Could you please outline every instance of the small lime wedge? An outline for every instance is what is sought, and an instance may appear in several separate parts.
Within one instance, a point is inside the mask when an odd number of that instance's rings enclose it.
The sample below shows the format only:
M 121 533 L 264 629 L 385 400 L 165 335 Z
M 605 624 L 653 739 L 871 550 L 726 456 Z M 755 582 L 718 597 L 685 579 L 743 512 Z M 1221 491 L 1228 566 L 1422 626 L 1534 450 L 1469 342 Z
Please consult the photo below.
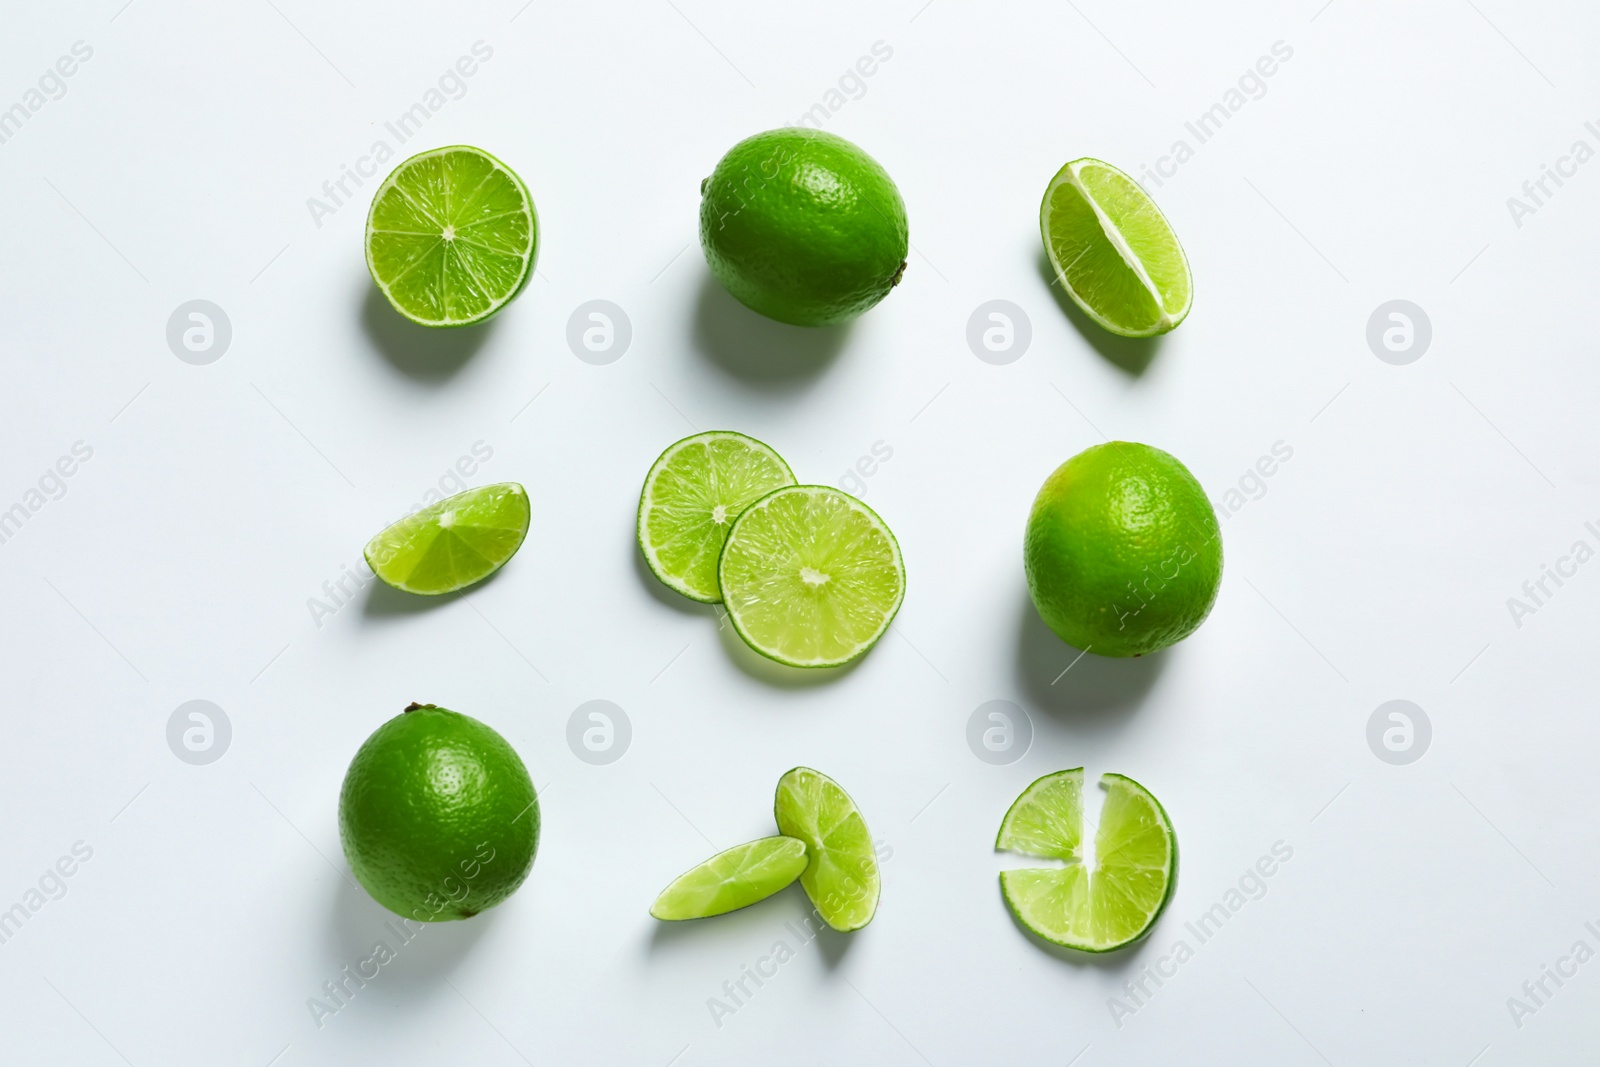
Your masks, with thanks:
M 1066 164 L 1051 180 L 1041 204 L 1041 231 L 1046 252 L 1062 286 L 1085 313 L 1107 330 L 1123 336 L 1142 337 L 1164 333 L 1176 327 L 1188 314 L 1192 297 L 1192 280 L 1187 259 L 1167 220 L 1145 191 L 1129 175 L 1097 159 L 1085 158 Z
M 792 837 L 772 836 L 745 843 L 721 852 L 681 875 L 663 890 L 651 907 L 650 914 L 656 919 L 674 921 L 710 917 L 749 906 L 785 888 L 801 875 L 807 864 L 805 842 Z
M 439 595 L 462 589 L 486 578 L 506 563 L 519 549 L 529 529 L 530 513 L 527 495 L 520 483 L 506 482 L 471 489 L 439 501 L 387 527 L 367 544 L 364 554 L 368 565 L 384 583 L 404 591 L 424 595 Z
M 398 312 L 423 326 L 446 327 L 470 325 L 491 317 L 521 292 L 534 272 L 538 233 L 536 210 L 526 186 L 510 168 L 488 153 L 470 146 L 453 146 L 420 153 L 397 166 L 375 193 L 367 221 L 365 240 L 366 261 L 374 281 Z
M 835 781 L 810 768 L 796 767 L 781 777 L 776 791 L 775 816 L 781 833 L 805 842 L 809 860 L 800 882 L 823 920 L 838 931 L 853 931 L 866 925 L 874 917 L 880 893 L 880 877 L 874 844 L 862 816 L 848 794 Z
M 1083 769 L 1077 768 L 1042 777 L 1029 786 L 1006 813 L 996 840 L 996 849 L 1063 861 L 1064 867 L 1011 869 L 1000 873 L 1001 891 L 1010 910 L 1026 928 L 1051 943 L 1088 952 L 1107 952 L 1145 937 L 1171 898 L 1177 875 L 1177 842 L 1170 822 L 1160 803 L 1138 783 L 1120 774 L 1103 774 L 1100 784 L 1107 792 L 1094 840 L 1094 854 L 1087 864 L 1083 853 Z
M 651 467 L 641 492 L 637 524 L 638 543 L 650 570 L 665 584 L 688 598 L 709 604 L 722 600 L 717 583 L 717 563 L 731 525 L 749 504 L 775 489 L 796 483 L 786 462 L 769 446 L 745 435 L 727 431 L 709 431 L 685 438 L 668 447 Z
M 897 540 L 877 514 L 858 500 L 829 486 L 801 485 L 776 490 L 749 506 L 732 525 L 719 563 L 718 582 L 726 608 L 737 633 L 755 652 L 794 667 L 833 667 L 848 663 L 867 652 L 889 627 L 905 596 L 905 572 Z

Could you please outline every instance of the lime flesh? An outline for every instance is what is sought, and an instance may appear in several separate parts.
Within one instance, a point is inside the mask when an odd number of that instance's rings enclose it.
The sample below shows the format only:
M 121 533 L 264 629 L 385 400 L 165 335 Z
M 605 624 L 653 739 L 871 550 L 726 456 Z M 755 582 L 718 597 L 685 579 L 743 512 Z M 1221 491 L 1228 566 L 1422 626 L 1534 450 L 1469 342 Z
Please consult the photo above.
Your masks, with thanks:
M 532 198 L 519 176 L 492 155 L 470 146 L 453 146 L 420 153 L 397 166 L 375 193 L 367 221 L 365 243 L 367 264 L 374 281 L 398 312 L 415 322 L 432 327 L 464 326 L 486 320 L 511 301 L 526 285 L 533 272 L 537 248 L 537 218 Z
M 659 895 L 649 911 L 654 918 L 673 921 L 708 917 L 723 914 L 758 902 L 792 884 L 807 867 L 807 847 L 804 841 L 792 837 L 774 836 L 745 843 L 721 852 L 678 877 Z
M 508 482 L 471 489 L 435 503 L 387 527 L 367 544 L 364 554 L 368 565 L 384 583 L 404 591 L 424 595 L 443 595 L 469 586 L 493 574 L 518 551 L 530 527 L 529 498 L 520 483 Z
M 341 787 L 338 815 L 342 849 L 357 880 L 384 908 L 419 921 L 443 921 L 468 918 L 505 900 L 520 886 L 532 868 L 539 838 L 540 814 L 533 783 L 520 757 L 498 732 L 476 719 L 434 705 L 414 705 L 380 727 L 359 747 Z
M 863 927 L 874 917 L 880 893 L 880 877 L 874 844 L 862 816 L 847 793 L 829 777 L 809 768 L 795 767 L 779 780 L 775 802 L 775 817 L 781 833 L 805 842 L 809 861 L 799 879 L 821 918 L 836 930 L 847 932 Z
M 703 183 L 699 234 L 710 271 L 736 299 L 762 315 L 797 326 L 824 326 L 848 322 L 880 302 L 900 280 L 906 265 L 908 233 L 904 202 L 888 173 L 861 148 L 834 134 L 803 127 L 788 127 L 754 135 L 731 148 Z
M 1084 158 L 1068 163 L 1051 180 L 1041 206 L 1041 230 L 1047 255 L 1063 287 L 1083 311 L 1104 328 L 1122 336 L 1141 337 L 1164 333 L 1176 327 L 1189 312 L 1192 296 L 1192 280 L 1187 259 L 1168 222 L 1153 201 L 1131 177 L 1098 159 Z
M 718 568 L 719 586 L 729 616 L 738 634 L 755 652 L 795 667 L 832 667 L 847 663 L 866 653 L 888 628 L 903 601 L 906 586 L 904 568 L 897 541 L 882 520 L 866 505 L 837 489 L 805 484 L 776 490 L 748 507 L 730 529 Z
M 1018 798 L 1004 817 L 995 849 L 1062 861 L 1065 866 L 1007 870 L 1000 874 L 1001 891 L 1010 910 L 1027 929 L 1051 943 L 1088 952 L 1107 952 L 1145 937 L 1171 898 L 1177 875 L 1177 842 L 1168 817 L 1159 802 L 1137 782 L 1118 774 L 1103 774 L 1100 784 L 1106 791 L 1090 863 L 1084 855 L 1083 769 L 1079 767 L 1039 778 Z
M 796 483 L 790 468 L 774 450 L 757 440 L 734 432 L 709 431 L 680 440 L 664 451 L 648 472 L 641 494 L 637 525 L 638 542 L 648 566 L 663 583 L 686 597 L 707 604 L 721 601 L 717 580 L 717 565 L 731 525 L 751 502 L 778 488 Z

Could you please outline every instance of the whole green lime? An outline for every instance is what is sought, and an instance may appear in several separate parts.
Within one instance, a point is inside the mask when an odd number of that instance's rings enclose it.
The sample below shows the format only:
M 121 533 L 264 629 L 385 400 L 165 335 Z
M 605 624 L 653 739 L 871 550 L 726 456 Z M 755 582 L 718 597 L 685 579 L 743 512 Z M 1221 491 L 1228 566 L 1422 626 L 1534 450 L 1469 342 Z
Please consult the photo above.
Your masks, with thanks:
M 340 835 L 344 853 L 358 881 L 384 908 L 421 922 L 466 919 L 507 899 L 529 875 L 537 849 L 541 818 L 533 783 L 520 757 L 498 732 L 474 718 L 431 705 L 414 704 L 380 727 L 363 744 L 351 762 L 341 789 L 339 809 Z
M 1043 621 L 1063 640 L 1082 650 L 1113 657 L 1139 656 L 1170 646 L 1197 630 L 1212 608 L 1220 585 L 1223 557 L 1218 519 L 1203 489 L 1183 464 L 1166 452 L 1142 443 L 1112 442 L 1088 448 L 1056 469 L 1041 488 L 1029 516 L 1024 547 L 1025 572 L 1032 600 Z
M 710 270 L 735 298 L 762 315 L 798 326 L 825 326 L 849 321 L 877 304 L 898 283 L 907 263 L 908 231 L 904 204 L 892 179 L 872 157 L 842 137 L 805 127 L 789 127 L 757 134 L 733 146 L 703 183 L 699 233 Z

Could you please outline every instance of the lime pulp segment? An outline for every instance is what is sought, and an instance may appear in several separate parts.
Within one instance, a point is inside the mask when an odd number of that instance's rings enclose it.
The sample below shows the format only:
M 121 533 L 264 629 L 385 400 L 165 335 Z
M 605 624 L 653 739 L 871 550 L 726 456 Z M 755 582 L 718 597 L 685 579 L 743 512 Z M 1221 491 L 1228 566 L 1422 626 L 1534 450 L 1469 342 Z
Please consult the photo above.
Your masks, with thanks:
M 874 916 L 880 893 L 880 877 L 874 844 L 861 814 L 848 794 L 834 780 L 810 768 L 796 767 L 779 780 L 775 802 L 775 817 L 782 834 L 805 841 L 809 859 L 800 882 L 823 920 L 836 930 L 848 932 L 864 927 Z
M 722 600 L 717 581 L 717 565 L 731 525 L 751 502 L 778 488 L 796 483 L 790 468 L 774 450 L 758 440 L 730 431 L 709 431 L 680 440 L 666 449 L 651 467 L 641 492 L 637 526 L 639 546 L 650 569 L 665 585 L 694 600 L 710 604 Z
M 440 595 L 470 586 L 495 572 L 514 555 L 525 539 L 530 523 L 529 500 L 522 486 L 514 481 L 470 489 L 429 506 L 389 526 L 369 542 L 364 553 L 368 566 L 387 584 L 403 591 L 425 595 Z
M 1076 303 L 1098 324 L 1116 334 L 1135 337 L 1151 336 L 1172 330 L 1188 315 L 1192 297 L 1192 280 L 1187 259 L 1167 220 L 1145 191 L 1129 175 L 1097 159 L 1085 158 L 1068 163 L 1051 180 L 1041 206 L 1041 230 L 1046 252 L 1059 280 Z
M 649 911 L 656 919 L 676 921 L 715 916 L 751 905 L 787 887 L 799 877 L 808 864 L 806 843 L 793 837 L 772 836 L 745 843 L 723 851 L 681 875 L 663 890 Z
M 801 485 L 778 489 L 749 506 L 734 523 L 721 556 L 718 577 L 723 600 L 736 632 L 755 652 L 795 667 L 830 667 L 845 664 L 867 652 L 889 627 L 903 600 L 906 586 L 903 562 L 896 539 L 878 515 L 858 500 L 829 486 Z
M 365 243 L 368 268 L 378 287 L 401 314 L 422 325 L 439 327 L 468 325 L 487 319 L 508 303 L 523 289 L 533 272 L 537 248 L 537 218 L 532 198 L 519 176 L 492 155 L 470 146 L 454 146 L 421 153 L 398 165 L 376 192 L 368 215 Z
M 1046 941 L 1085 952 L 1106 952 L 1145 937 L 1170 899 L 1176 882 L 1177 846 L 1173 829 L 1161 804 L 1137 782 L 1118 774 L 1103 774 L 1100 784 L 1106 791 L 1090 864 L 1083 855 L 1083 769 L 1077 768 L 1042 777 L 1025 790 L 1003 818 L 995 849 L 1063 861 L 1065 866 L 1006 870 L 999 877 L 1007 905 L 1023 925 Z

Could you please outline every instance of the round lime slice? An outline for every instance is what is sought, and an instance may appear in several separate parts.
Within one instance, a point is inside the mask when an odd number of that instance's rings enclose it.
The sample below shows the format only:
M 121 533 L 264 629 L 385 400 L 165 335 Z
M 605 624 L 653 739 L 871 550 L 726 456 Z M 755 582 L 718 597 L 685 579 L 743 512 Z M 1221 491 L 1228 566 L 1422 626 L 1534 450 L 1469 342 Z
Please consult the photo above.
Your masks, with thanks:
M 1107 790 L 1090 860 L 1084 857 L 1083 769 L 1077 768 L 1041 777 L 1026 789 L 1006 813 L 996 840 L 996 849 L 1063 861 L 1064 866 L 1007 870 L 1000 874 L 1001 891 L 1010 910 L 1026 928 L 1051 943 L 1088 952 L 1107 952 L 1145 937 L 1170 899 L 1177 880 L 1177 842 L 1170 822 L 1160 803 L 1140 784 L 1120 774 L 1103 774 L 1100 785 Z
M 848 663 L 868 651 L 889 627 L 903 600 L 906 586 L 904 567 L 897 541 L 878 515 L 858 500 L 838 490 L 823 486 L 803 485 L 777 489 L 746 508 L 730 529 L 719 564 L 718 582 L 726 608 L 737 633 L 755 652 L 795 667 L 832 667 Z
M 709 604 L 722 600 L 716 579 L 718 561 L 731 525 L 751 502 L 778 488 L 796 483 L 786 462 L 769 446 L 745 435 L 727 431 L 709 431 L 685 438 L 668 447 L 651 467 L 641 492 L 637 524 L 638 542 L 648 566 L 663 583 L 686 597 Z
M 1085 313 L 1107 330 L 1123 336 L 1142 337 L 1164 333 L 1176 327 L 1190 312 L 1192 280 L 1187 259 L 1166 218 L 1142 188 L 1129 175 L 1097 159 L 1085 158 L 1066 164 L 1049 183 L 1041 208 L 1041 229 L 1046 252 L 1062 286 Z
M 809 861 L 799 879 L 821 918 L 835 929 L 847 932 L 863 927 L 874 917 L 880 893 L 880 877 L 874 844 L 864 821 L 851 797 L 833 780 L 810 768 L 796 767 L 781 777 L 776 791 L 775 816 L 781 833 L 805 842 Z
M 532 275 L 537 251 L 537 218 L 532 198 L 519 176 L 492 155 L 470 146 L 453 146 L 420 153 L 397 166 L 375 193 L 366 225 L 365 246 L 367 264 L 374 281 L 398 312 L 423 326 L 446 327 L 470 325 L 491 317 L 520 293 Z
M 439 595 L 465 588 L 493 574 L 515 554 L 529 530 L 530 512 L 527 495 L 520 483 L 508 482 L 471 489 L 437 502 L 387 527 L 367 544 L 364 555 L 368 565 L 383 582 L 403 591 L 425 595 Z
M 651 907 L 650 914 L 657 919 L 675 921 L 715 916 L 754 904 L 790 885 L 807 866 L 805 841 L 785 836 L 772 836 L 745 843 L 723 851 L 681 875 L 663 890 Z

